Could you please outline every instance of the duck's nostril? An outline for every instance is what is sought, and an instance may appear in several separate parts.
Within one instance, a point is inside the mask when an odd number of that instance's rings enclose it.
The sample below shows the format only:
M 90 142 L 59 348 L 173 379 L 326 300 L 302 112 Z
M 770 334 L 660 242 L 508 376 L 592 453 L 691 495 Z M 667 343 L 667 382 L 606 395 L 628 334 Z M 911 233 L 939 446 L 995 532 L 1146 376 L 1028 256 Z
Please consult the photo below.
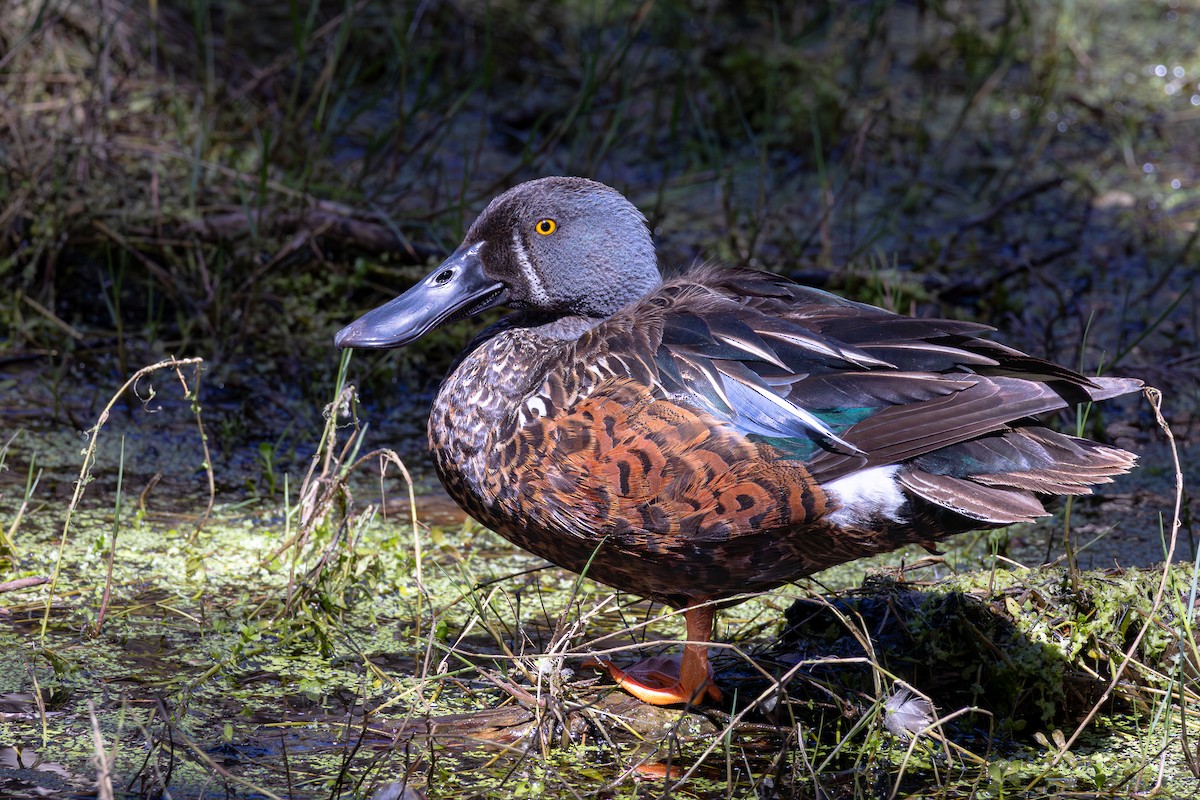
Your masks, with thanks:
M 443 285 L 450 281 L 453 276 L 453 270 L 444 270 L 435 277 L 434 282 L 438 285 Z

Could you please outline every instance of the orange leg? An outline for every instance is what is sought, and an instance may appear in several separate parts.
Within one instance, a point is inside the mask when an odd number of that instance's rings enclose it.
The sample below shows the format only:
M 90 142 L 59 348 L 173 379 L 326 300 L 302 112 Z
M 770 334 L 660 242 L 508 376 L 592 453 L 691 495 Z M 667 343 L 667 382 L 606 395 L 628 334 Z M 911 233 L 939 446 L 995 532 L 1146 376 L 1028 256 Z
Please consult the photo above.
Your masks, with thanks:
M 712 679 L 713 675 L 708 660 L 707 644 L 711 639 L 715 608 L 711 604 L 687 609 L 684 614 L 687 628 L 687 640 L 682 657 L 657 656 L 644 660 L 625 669 L 594 659 L 584 664 L 606 670 L 618 685 L 642 701 L 653 705 L 698 704 L 707 701 L 720 702 L 721 692 Z

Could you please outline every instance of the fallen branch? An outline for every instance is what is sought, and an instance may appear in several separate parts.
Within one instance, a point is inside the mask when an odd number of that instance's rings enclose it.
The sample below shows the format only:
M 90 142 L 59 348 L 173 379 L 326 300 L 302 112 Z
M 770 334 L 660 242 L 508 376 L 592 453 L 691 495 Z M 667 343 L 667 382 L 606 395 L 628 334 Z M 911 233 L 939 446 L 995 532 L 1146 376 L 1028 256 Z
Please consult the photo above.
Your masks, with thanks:
M 39 585 L 49 582 L 50 578 L 38 576 L 40 577 L 29 577 L 0 582 L 0 593 L 13 591 L 17 591 Z
M 198 238 L 204 241 L 226 241 L 256 234 L 289 239 L 289 252 L 298 249 L 298 245 L 310 239 L 321 239 L 368 252 L 398 252 L 404 254 L 415 264 L 444 254 L 443 250 L 430 244 L 410 241 L 396 226 L 377 219 L 364 219 L 361 213 L 338 204 L 321 202 L 309 209 L 298 212 L 283 212 L 275 208 L 239 209 L 210 215 L 171 226 L 166 235 L 172 238 Z

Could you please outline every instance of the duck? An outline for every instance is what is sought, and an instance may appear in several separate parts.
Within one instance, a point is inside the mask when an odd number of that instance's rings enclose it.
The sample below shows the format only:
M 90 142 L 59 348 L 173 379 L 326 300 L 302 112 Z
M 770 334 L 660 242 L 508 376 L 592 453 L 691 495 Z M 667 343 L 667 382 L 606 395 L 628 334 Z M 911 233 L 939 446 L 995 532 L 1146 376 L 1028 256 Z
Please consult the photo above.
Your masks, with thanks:
M 1056 495 L 1084 495 L 1135 466 L 1136 456 L 1120 448 L 1055 431 L 1038 419 L 1051 412 L 1139 391 L 1139 379 L 1086 376 L 987 338 L 994 329 L 974 322 L 905 316 L 758 270 L 701 264 L 664 279 L 646 218 L 624 195 L 607 185 L 579 177 L 547 177 L 515 185 L 488 203 L 451 256 L 408 290 L 349 324 L 334 336 L 337 348 L 401 348 L 436 328 L 503 305 L 511 312 L 473 337 L 442 382 L 431 407 L 427 439 L 436 471 L 449 494 L 466 513 L 522 549 L 607 586 L 682 610 L 687 633 L 681 656 L 657 656 L 623 668 L 599 661 L 617 684 L 646 703 L 703 705 L 722 701 L 708 657 L 716 609 L 842 563 L 916 543 L 930 549 L 953 534 L 1029 522 L 1048 513 L 1043 502 Z

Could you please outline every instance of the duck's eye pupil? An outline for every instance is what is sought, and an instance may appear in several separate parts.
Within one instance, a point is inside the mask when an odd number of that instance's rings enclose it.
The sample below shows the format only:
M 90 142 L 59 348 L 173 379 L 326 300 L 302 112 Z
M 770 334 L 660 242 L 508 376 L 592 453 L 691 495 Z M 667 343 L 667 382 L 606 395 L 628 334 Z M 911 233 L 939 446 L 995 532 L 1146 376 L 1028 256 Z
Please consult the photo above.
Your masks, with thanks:
M 444 270 L 435 277 L 435 283 L 439 285 L 443 285 L 449 281 L 452 278 L 453 274 L 452 270 Z
M 536 232 L 541 235 L 550 235 L 557 229 L 557 223 L 551 219 L 542 219 L 536 223 L 535 228 Z

